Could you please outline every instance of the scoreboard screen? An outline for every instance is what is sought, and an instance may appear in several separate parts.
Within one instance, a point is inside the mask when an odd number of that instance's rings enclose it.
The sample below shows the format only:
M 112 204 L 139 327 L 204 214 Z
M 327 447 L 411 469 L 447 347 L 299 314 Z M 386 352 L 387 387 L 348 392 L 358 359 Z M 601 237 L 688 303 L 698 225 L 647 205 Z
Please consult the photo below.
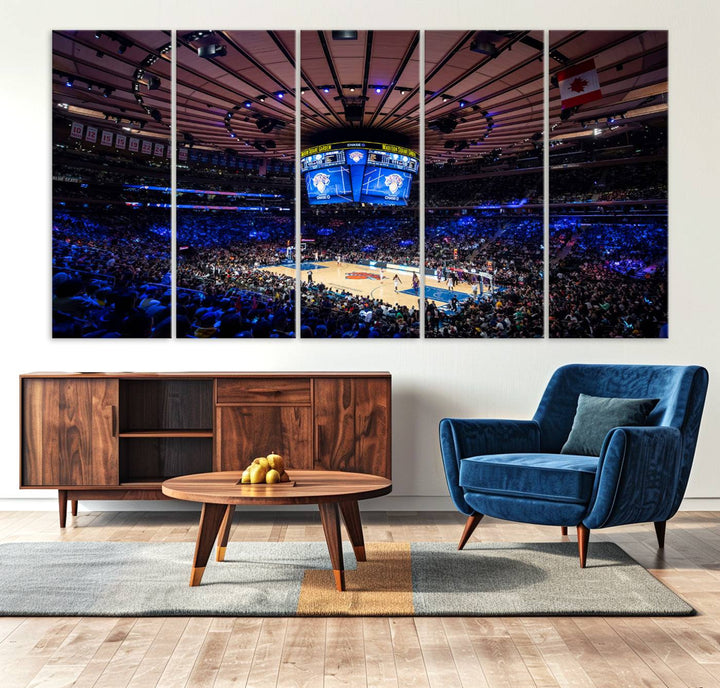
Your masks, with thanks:
M 317 168 L 308 171 L 305 175 L 305 181 L 309 202 L 315 204 L 347 203 L 353 201 L 352 186 L 348 167 L 344 166 Z
M 304 176 L 308 200 L 311 205 L 350 202 L 389 205 L 407 205 L 413 177 L 417 174 L 419 166 L 417 154 L 412 150 L 389 144 L 377 144 L 358 142 L 346 142 L 319 146 L 301 152 L 301 171 Z

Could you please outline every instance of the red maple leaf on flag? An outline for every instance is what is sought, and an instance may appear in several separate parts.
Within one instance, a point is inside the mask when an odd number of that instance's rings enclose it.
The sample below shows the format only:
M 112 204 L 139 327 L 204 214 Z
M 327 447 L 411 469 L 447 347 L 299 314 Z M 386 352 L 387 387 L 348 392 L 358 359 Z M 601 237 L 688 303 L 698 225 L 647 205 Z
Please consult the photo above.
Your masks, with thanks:
M 570 85 L 571 90 L 576 93 L 582 93 L 585 89 L 588 84 L 586 80 L 580 77 L 574 79 Z

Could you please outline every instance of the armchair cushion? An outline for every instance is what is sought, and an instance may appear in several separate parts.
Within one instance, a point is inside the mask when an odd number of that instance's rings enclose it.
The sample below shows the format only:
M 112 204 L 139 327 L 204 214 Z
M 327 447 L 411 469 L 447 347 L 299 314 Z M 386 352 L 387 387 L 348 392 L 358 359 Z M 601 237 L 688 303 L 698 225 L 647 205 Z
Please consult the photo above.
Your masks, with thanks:
M 578 398 L 577 408 L 570 433 L 567 440 L 561 449 L 561 454 L 599 456 L 607 433 L 613 428 L 623 426 L 642 426 L 646 424 L 647 416 L 660 400 L 641 398 L 611 398 L 590 396 L 581 393 Z
M 500 496 L 587 505 L 592 495 L 598 462 L 597 458 L 588 456 L 535 453 L 517 453 L 513 454 L 493 454 L 462 459 L 460 467 L 460 486 L 467 492 L 478 492 Z

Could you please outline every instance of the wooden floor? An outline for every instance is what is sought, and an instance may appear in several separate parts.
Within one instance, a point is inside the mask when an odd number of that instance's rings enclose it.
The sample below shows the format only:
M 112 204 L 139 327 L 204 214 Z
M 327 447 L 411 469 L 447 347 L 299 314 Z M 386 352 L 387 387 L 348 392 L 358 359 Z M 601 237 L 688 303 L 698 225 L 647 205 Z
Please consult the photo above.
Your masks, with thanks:
M 34 686 L 122 687 L 243 686 L 263 687 L 422 686 L 482 688 L 486 686 L 679 687 L 720 687 L 720 512 L 682 512 L 669 523 L 665 551 L 657 552 L 652 525 L 630 526 L 592 532 L 588 557 L 592 560 L 592 542 L 607 538 L 617 543 L 699 611 L 698 616 L 677 618 L 160 618 L 0 618 L 0 687 Z M 61 532 L 55 512 L 0 512 L 0 542 L 61 540 L 126 541 L 194 541 L 199 516 L 191 512 L 80 512 Z M 458 541 L 463 518 L 454 513 L 364 513 L 366 541 Z M 245 512 L 236 514 L 230 541 L 291 541 L 324 540 L 318 514 L 282 511 L 279 515 Z M 487 541 L 552 541 L 560 538 L 559 528 L 537 527 L 485 519 L 472 538 Z

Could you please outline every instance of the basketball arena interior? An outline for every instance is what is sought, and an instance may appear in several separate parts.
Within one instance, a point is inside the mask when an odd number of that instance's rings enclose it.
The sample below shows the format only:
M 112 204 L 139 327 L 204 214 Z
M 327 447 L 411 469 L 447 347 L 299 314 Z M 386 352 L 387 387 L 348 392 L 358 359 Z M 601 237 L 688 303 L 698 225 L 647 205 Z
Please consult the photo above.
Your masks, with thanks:
M 392 31 L 82 31 L 53 32 L 53 336 L 95 338 L 418 338 L 655 338 L 667 336 L 667 192 L 668 52 L 666 31 Z M 582 74 L 593 72 L 600 86 L 586 99 L 563 95 L 561 87 L 570 80 L 583 91 Z

